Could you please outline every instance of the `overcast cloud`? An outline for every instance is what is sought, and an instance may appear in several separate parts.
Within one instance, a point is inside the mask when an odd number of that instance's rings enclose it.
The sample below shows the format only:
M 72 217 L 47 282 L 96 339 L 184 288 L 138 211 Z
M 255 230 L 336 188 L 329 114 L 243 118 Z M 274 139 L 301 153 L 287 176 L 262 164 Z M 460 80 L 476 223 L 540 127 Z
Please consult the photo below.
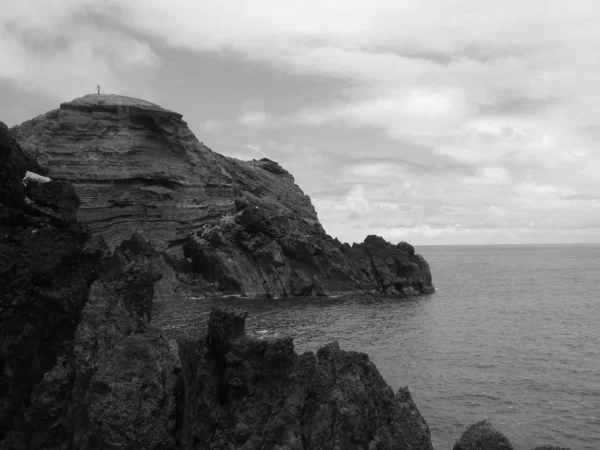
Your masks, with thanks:
M 97 83 L 107 92 L 140 97 L 181 113 L 200 140 L 221 153 L 244 159 L 268 157 L 281 163 L 311 197 L 326 231 L 344 241 L 359 241 L 373 232 L 393 241 L 404 239 L 417 244 L 600 242 L 600 82 L 600 5 L 597 1 L 509 0 L 500 3 L 477 0 L 366 1 L 328 0 L 294 2 L 282 0 L 225 1 L 143 0 L 24 0 L 3 8 L 0 18 L 0 119 L 12 126 L 55 107 L 61 102 L 93 92 Z

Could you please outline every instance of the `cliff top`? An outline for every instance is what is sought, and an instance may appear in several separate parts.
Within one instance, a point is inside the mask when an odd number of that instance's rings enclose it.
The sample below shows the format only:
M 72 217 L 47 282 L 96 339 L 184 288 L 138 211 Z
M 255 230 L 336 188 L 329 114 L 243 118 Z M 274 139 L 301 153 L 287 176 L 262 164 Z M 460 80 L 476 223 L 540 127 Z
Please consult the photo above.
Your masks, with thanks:
M 62 103 L 61 105 L 67 105 L 79 107 L 84 106 L 125 106 L 136 107 L 151 110 L 174 113 L 153 103 L 140 99 L 121 95 L 109 94 L 89 94 L 82 97 L 77 98 L 69 102 Z

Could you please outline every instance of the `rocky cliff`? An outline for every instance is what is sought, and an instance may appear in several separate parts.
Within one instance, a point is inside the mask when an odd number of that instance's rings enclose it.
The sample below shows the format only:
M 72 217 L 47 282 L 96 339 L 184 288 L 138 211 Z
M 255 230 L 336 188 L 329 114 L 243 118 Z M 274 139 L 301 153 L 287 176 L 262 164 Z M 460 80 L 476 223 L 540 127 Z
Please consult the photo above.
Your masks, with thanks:
M 89 95 L 63 104 L 58 108 L 11 129 L 26 152 L 47 168 L 54 179 L 71 181 L 82 202 L 78 215 L 97 234 L 101 234 L 111 248 L 134 231 L 141 231 L 152 238 L 159 249 L 178 249 L 182 240 L 203 224 L 235 210 L 235 200 L 245 198 L 281 211 L 295 212 L 310 224 L 318 224 L 316 213 L 309 200 L 295 184 L 293 178 L 276 164 L 263 161 L 245 163 L 216 154 L 197 140 L 180 115 L 139 99 L 113 95 Z
M 30 120 L 12 130 L 28 154 L 37 159 L 54 179 L 70 180 L 82 202 L 78 215 L 98 235 L 102 236 L 111 248 L 134 231 L 140 231 L 160 248 L 182 257 L 181 246 L 194 271 L 219 290 L 243 295 L 272 297 L 318 295 L 363 291 L 407 295 L 433 292 L 433 288 L 429 266 L 409 244 L 392 245 L 374 236 L 368 237 L 363 244 L 348 246 L 326 234 L 309 199 L 294 182 L 293 177 L 278 164 L 268 159 L 244 162 L 215 153 L 199 142 L 178 114 L 141 100 L 116 95 L 89 95 L 60 105 L 59 109 Z

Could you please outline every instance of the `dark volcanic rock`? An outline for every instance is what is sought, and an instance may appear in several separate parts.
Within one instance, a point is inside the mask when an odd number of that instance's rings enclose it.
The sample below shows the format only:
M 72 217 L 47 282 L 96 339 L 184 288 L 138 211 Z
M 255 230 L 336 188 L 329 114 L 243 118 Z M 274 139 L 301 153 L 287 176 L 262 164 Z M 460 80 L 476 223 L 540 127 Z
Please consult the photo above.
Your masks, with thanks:
M 179 341 L 184 383 L 184 395 L 181 440 L 181 448 L 274 449 L 366 449 L 432 449 L 428 428 L 406 389 L 402 389 L 395 395 L 365 354 L 342 351 L 336 343 L 329 344 L 315 353 L 295 354 L 292 339 L 256 340 L 243 335 L 245 312 L 233 310 L 212 310 L 207 340 L 197 341 L 183 339 Z
M 239 202 L 240 211 L 205 225 L 197 232 L 188 237 L 183 246 L 185 256 L 191 259 L 193 269 L 210 281 L 218 283 L 223 290 L 248 296 L 276 297 L 322 295 L 356 291 L 369 291 L 402 296 L 434 292 L 429 266 L 423 258 L 415 253 L 411 245 L 403 242 L 395 246 L 376 236 L 368 236 L 363 244 L 355 244 L 351 247 L 332 238 L 320 229 L 303 221 L 301 217 L 258 206 Z
M 74 220 L 79 201 L 71 186 L 65 183 L 52 181 L 45 183 L 29 180 L 24 184 L 23 179 L 27 171 L 43 174 L 43 170 L 31 159 L 27 157 L 9 133 L 6 125 L 0 122 L 0 383 L 0 441 L 22 418 L 22 409 L 28 405 L 30 394 L 46 372 L 54 366 L 66 343 L 72 340 L 86 299 L 89 285 L 94 279 L 98 262 L 98 254 L 84 247 L 90 235 L 84 226 Z
M 177 377 L 175 371 L 176 360 L 169 352 L 168 344 L 161 331 L 149 324 L 156 287 L 163 276 L 159 270 L 165 267 L 158 252 L 141 236 L 135 235 L 120 245 L 110 261 L 108 274 L 93 284 L 88 302 L 82 313 L 82 320 L 76 332 L 74 345 L 75 379 L 71 408 L 73 444 L 76 448 L 121 449 L 137 448 L 152 449 L 168 449 L 174 447 Z
M 483 420 L 472 425 L 464 432 L 459 441 L 455 443 L 453 450 L 513 450 L 513 447 L 509 439 L 503 434 L 494 428 L 488 420 Z
M 35 389 L 23 418 L 0 446 L 3 449 L 67 449 L 175 449 L 175 435 L 177 390 L 176 360 L 160 330 L 149 325 L 156 285 L 163 275 L 158 271 L 162 266 L 158 252 L 141 236 L 134 235 L 130 240 L 123 242 L 112 255 L 104 260 L 106 273 L 91 286 L 88 301 L 83 310 L 72 344 L 65 348 L 63 355 Z

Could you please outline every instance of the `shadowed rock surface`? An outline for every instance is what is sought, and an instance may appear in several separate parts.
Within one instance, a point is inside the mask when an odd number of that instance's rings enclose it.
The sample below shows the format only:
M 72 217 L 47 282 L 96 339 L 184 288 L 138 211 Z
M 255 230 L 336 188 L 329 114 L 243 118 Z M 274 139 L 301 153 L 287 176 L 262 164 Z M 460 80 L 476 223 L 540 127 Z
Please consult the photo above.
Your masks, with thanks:
M 177 388 L 176 359 L 169 351 L 169 347 L 160 330 L 149 325 L 156 283 L 163 277 L 156 262 L 160 257 L 147 240 L 135 234 L 131 239 L 123 242 L 113 254 L 105 258 L 106 273 L 91 286 L 88 301 L 83 310 L 72 344 L 68 346 L 34 391 L 24 417 L 0 445 L 1 449 L 175 449 Z
M 47 371 L 53 367 L 57 358 L 72 339 L 87 297 L 88 288 L 95 276 L 99 255 L 94 249 L 84 247 L 90 236 L 87 228 L 74 219 L 79 202 L 72 187 L 62 182 L 52 181 L 45 183 L 30 180 L 25 184 L 23 179 L 27 171 L 43 174 L 43 169 L 24 153 L 16 141 L 11 137 L 5 124 L 0 122 L 0 383 L 0 442 L 22 417 L 22 409 L 28 404 L 31 392 Z
M 348 246 L 325 234 L 310 200 L 294 182 L 294 178 L 277 163 L 265 158 L 259 161 L 241 161 L 215 153 L 198 141 L 180 115 L 143 100 L 113 95 L 89 95 L 60 105 L 60 109 L 49 112 L 11 129 L 26 151 L 47 168 L 51 177 L 72 182 L 82 202 L 77 216 L 86 223 L 113 248 L 133 231 L 139 231 L 153 241 L 158 248 L 180 257 L 183 242 L 185 255 L 193 261 L 195 272 L 218 290 L 250 296 L 273 297 L 323 295 L 357 291 L 370 291 L 404 296 L 434 291 L 428 265 L 407 242 L 396 246 L 370 235 L 363 244 Z
M 514 448 L 511 442 L 505 435 L 494 428 L 488 420 L 483 420 L 472 425 L 464 432 L 459 441 L 455 443 L 453 450 L 513 450 Z
M 292 339 L 256 340 L 244 335 L 245 312 L 231 309 L 216 309 L 211 312 L 206 340 L 197 341 L 181 339 L 179 345 L 184 383 L 184 391 L 181 448 L 276 449 L 414 449 L 432 450 L 429 430 L 406 388 L 395 394 L 382 378 L 374 365 L 364 353 L 341 351 L 337 343 L 328 344 L 315 354 L 311 352 L 299 356 L 294 352 Z

